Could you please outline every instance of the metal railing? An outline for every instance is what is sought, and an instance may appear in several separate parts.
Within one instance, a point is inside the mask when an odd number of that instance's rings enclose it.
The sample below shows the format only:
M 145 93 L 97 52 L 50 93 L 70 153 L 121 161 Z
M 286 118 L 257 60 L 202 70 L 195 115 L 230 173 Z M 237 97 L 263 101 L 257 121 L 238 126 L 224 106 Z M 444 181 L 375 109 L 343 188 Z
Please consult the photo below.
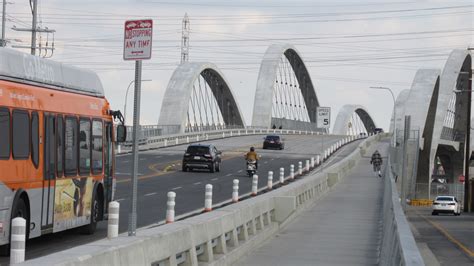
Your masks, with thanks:
M 379 265 L 405 265 L 410 266 L 421 265 L 425 265 L 417 246 L 407 220 L 400 203 L 400 198 L 394 180 L 394 175 L 391 170 L 391 164 L 389 159 L 385 174 L 384 187 L 383 210 L 383 234 L 380 252 L 380 258 Z
M 460 201 L 463 205 L 464 197 L 464 184 L 460 183 L 440 183 L 432 182 L 430 191 L 430 195 L 428 193 L 429 187 L 427 183 L 416 183 L 415 190 L 415 199 L 428 199 L 428 195 L 433 199 L 438 196 L 448 195 L 457 197 L 458 201 Z

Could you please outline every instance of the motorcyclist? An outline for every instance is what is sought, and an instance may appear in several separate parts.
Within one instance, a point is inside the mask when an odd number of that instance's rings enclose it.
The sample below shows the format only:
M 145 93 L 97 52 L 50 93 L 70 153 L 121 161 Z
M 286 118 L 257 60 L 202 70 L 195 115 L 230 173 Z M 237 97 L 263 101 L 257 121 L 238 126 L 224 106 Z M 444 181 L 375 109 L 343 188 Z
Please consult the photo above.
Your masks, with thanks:
M 382 164 L 383 163 L 382 158 L 378 150 L 375 150 L 375 151 L 372 156 L 370 162 L 373 166 L 374 172 L 378 171 L 379 178 L 380 176 L 381 178 L 381 174 L 380 167 Z
M 258 168 L 258 156 L 256 152 L 255 153 L 255 149 L 254 147 L 250 147 L 250 151 L 246 153 L 245 158 L 248 161 L 255 161 L 255 164 L 257 170 Z

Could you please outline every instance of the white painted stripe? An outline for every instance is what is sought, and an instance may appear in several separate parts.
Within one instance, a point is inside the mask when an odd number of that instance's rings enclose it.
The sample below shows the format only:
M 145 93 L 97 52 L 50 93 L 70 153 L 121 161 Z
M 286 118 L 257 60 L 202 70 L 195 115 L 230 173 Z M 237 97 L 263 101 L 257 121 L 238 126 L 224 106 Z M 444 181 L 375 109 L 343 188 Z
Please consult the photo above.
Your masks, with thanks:
M 265 161 L 264 164 L 268 164 L 268 161 Z
M 123 160 L 122 163 L 129 163 L 131 161 L 127 160 Z
M 138 160 L 142 161 L 147 159 L 146 158 L 141 158 Z
M 244 171 L 243 170 L 239 170 L 236 172 L 240 173 Z
M 179 186 L 179 187 L 172 188 L 171 190 L 177 190 L 183 188 Z
M 143 196 L 151 196 L 157 194 L 157 192 L 154 192 L 146 194 Z
M 231 176 L 233 174 L 228 174 L 225 176 Z
M 118 202 L 125 200 L 123 199 L 124 198 L 120 199 L 114 200 Z
M 194 185 L 198 185 L 202 183 L 201 182 L 198 182 L 194 183 Z
M 210 180 L 215 181 L 219 179 L 217 178 L 214 178 Z

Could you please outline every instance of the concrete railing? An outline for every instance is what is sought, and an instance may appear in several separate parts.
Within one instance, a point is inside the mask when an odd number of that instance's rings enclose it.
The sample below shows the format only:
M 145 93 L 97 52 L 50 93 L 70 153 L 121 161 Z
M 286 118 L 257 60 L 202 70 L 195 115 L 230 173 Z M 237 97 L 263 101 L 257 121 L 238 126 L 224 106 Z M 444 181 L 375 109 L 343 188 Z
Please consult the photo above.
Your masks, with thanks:
M 380 265 L 403 265 L 412 266 L 425 265 L 403 210 L 400 203 L 400 199 L 391 169 L 390 159 L 387 160 L 388 164 L 385 171 L 383 209 L 383 235 L 380 256 Z
M 246 129 L 229 129 L 216 131 L 202 132 L 196 132 L 163 136 L 151 137 L 147 139 L 145 144 L 139 146 L 139 150 L 144 150 L 160 148 L 185 144 L 209 140 L 240 136 L 255 135 L 270 134 L 293 135 L 320 135 L 324 133 L 313 131 L 290 130 L 274 129 L 268 129 L 248 128 Z M 131 146 L 118 145 L 117 150 L 117 154 L 131 152 Z M 351 136 L 356 139 L 365 138 L 364 136 Z
M 125 233 L 113 239 L 105 239 L 25 262 L 29 265 L 197 265 L 201 263 L 208 265 L 230 265 L 259 246 L 267 239 L 292 220 L 300 213 L 312 205 L 348 174 L 357 163 L 368 147 L 379 136 L 373 136 L 361 143 L 357 149 L 337 163 L 329 166 L 322 171 L 317 169 L 305 176 L 298 178 L 296 182 L 290 182 L 286 185 L 269 191 L 261 195 L 251 198 L 199 215 L 169 224 L 158 226 L 152 226 L 138 230 L 135 237 L 128 237 Z

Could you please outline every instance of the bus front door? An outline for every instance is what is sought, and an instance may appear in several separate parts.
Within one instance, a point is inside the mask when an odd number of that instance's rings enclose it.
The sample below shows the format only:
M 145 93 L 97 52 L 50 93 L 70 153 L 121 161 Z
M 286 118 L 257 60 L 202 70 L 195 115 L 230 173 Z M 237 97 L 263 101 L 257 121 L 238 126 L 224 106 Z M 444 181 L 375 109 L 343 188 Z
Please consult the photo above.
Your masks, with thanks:
M 44 116 L 44 177 L 43 182 L 42 205 L 42 210 L 41 227 L 42 231 L 49 231 L 53 229 L 53 210 L 55 186 L 54 182 L 55 180 L 55 142 L 56 138 L 55 123 L 55 116 L 46 114 Z

